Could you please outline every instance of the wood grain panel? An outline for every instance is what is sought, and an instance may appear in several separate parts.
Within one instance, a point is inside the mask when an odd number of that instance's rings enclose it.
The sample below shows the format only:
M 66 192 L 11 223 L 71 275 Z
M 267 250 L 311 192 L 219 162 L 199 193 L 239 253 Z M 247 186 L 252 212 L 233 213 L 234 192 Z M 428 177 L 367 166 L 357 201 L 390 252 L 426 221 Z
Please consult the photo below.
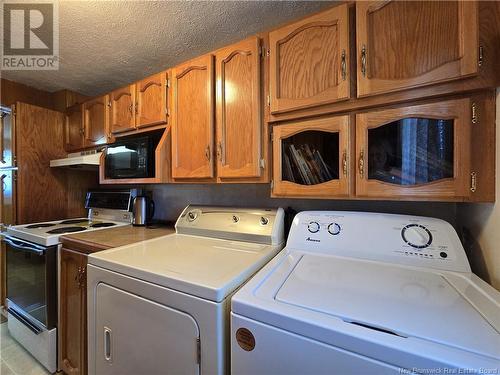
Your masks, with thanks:
M 377 2 L 356 2 L 356 23 L 358 64 L 358 96 L 362 96 L 393 91 L 461 78 L 478 73 L 478 2 L 450 1 L 446 2 L 418 1 L 377 1 Z M 362 70 L 365 64 L 366 70 Z
M 65 112 L 68 108 L 73 106 L 77 104 L 81 104 L 85 101 L 90 99 L 90 97 L 81 94 L 70 90 L 63 89 L 52 93 L 53 101 L 53 109 L 60 112 Z
M 83 120 L 82 105 L 77 104 L 67 109 L 65 115 L 64 131 L 65 133 L 65 149 L 69 152 L 71 152 L 82 149 L 84 146 L 84 133 Z
M 172 171 L 173 178 L 189 179 L 194 178 L 210 178 L 214 176 L 213 155 L 214 123 L 214 68 L 212 55 L 205 55 L 173 69 L 172 76 L 173 76 L 174 104 L 172 110 L 172 160 L 173 164 Z
M 225 178 L 246 178 L 259 177 L 261 173 L 260 163 L 261 153 L 261 135 L 263 126 L 261 112 L 261 87 L 259 46 L 260 42 L 258 38 L 251 38 L 219 51 L 216 54 L 217 96 L 217 137 L 218 177 Z
M 356 115 L 356 143 L 357 167 L 363 154 L 364 174 L 357 170 L 356 177 L 356 196 L 361 197 L 369 197 L 388 198 L 403 197 L 410 200 L 412 197 L 441 198 L 445 200 L 452 198 L 467 199 L 470 194 L 470 174 L 471 170 L 470 157 L 471 116 L 469 99 L 459 99 L 448 101 L 383 110 L 359 114 Z M 439 180 L 429 183 L 417 185 L 396 185 L 368 178 L 368 129 L 376 128 L 385 124 L 409 117 L 419 117 L 439 119 L 454 119 L 454 127 L 453 178 Z
M 58 331 L 59 335 L 59 361 L 61 369 L 67 374 L 76 375 L 85 375 L 87 372 L 87 326 L 86 322 L 87 318 L 86 303 L 87 296 L 86 287 L 86 277 L 87 255 L 82 254 L 65 248 L 61 248 L 60 275 L 60 308 L 59 327 Z
M 460 58 L 459 32 L 458 21 L 459 15 L 458 3 L 454 1 L 392 1 L 368 13 L 368 44 L 370 51 L 368 58 L 368 78 L 390 79 L 401 79 L 412 78 L 428 72 L 442 65 Z
M 108 109 L 109 109 L 108 102 L 108 96 L 106 95 L 88 101 L 83 104 L 83 114 L 85 143 L 86 147 L 90 147 L 106 143 L 108 135 L 109 114 Z
M 134 84 L 112 91 L 109 95 L 110 107 L 110 115 L 109 124 L 111 133 L 115 134 L 135 129 L 135 95 L 136 85 Z
M 18 101 L 51 109 L 53 108 L 53 96 L 51 93 L 41 90 L 16 82 L 1 78 L 0 81 L 0 103 L 5 106 L 10 106 L 14 104 Z
M 276 113 L 328 103 L 348 98 L 350 90 L 349 79 L 349 28 L 348 5 L 344 4 L 271 32 L 270 33 L 270 65 L 271 112 Z M 341 60 L 343 55 L 345 60 L 345 72 L 342 71 L 343 64 Z
M 351 143 L 353 139 L 352 124 L 352 120 L 350 116 L 346 115 L 306 121 L 302 121 L 275 126 L 273 130 L 273 178 L 274 184 L 271 196 L 280 197 L 288 196 L 293 197 L 321 197 L 325 198 L 338 197 L 336 198 L 349 196 L 352 189 L 352 182 L 350 170 L 351 161 Z M 339 133 L 339 178 L 326 182 L 313 185 L 302 185 L 289 181 L 283 180 L 282 163 L 283 152 L 282 145 L 283 140 L 293 135 L 300 133 L 305 131 L 318 131 L 332 133 Z M 347 158 L 346 161 L 346 167 L 347 175 L 343 175 L 343 156 L 344 152 Z
M 136 98 L 136 123 L 137 127 L 148 127 L 167 123 L 168 110 L 167 105 L 167 93 L 168 89 L 167 84 L 167 72 L 162 72 L 139 81 L 136 85 L 137 89 Z
M 63 170 L 49 167 L 50 160 L 66 157 L 66 153 L 63 146 L 63 114 L 55 111 L 18 102 L 15 107 L 15 127 L 17 158 L 17 218 L 18 224 L 60 219 L 66 215 L 67 200 L 66 193 L 66 177 Z

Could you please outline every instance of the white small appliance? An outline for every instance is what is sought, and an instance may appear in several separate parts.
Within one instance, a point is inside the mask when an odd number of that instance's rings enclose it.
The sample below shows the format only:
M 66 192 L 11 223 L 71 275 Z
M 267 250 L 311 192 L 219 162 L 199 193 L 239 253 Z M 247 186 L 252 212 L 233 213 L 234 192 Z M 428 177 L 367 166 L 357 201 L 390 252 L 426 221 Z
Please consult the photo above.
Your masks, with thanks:
M 132 224 L 131 204 L 136 191 L 133 189 L 120 191 L 93 191 L 87 193 L 85 206 L 88 210 L 88 217 L 29 224 L 7 226 L 1 237 L 6 249 L 6 269 L 7 289 L 6 302 L 9 318 L 7 323 L 10 334 L 34 356 L 49 372 L 55 372 L 57 368 L 58 285 L 60 237 L 65 234 L 88 232 Z
M 413 373 L 434 374 L 498 373 L 500 362 L 500 293 L 472 273 L 465 252 L 453 227 L 442 220 L 422 217 L 371 213 L 313 211 L 299 213 L 293 220 L 286 248 L 233 296 L 231 319 L 231 373 L 235 375 L 250 374 L 391 374 Z
M 282 209 L 248 209 L 202 206 L 188 206 L 180 215 L 175 226 L 177 233 L 142 242 L 96 253 L 89 256 L 88 275 L 88 373 L 92 375 L 181 374 L 224 374 L 228 372 L 229 354 L 229 323 L 230 297 L 241 285 L 276 254 L 284 246 L 284 213 Z

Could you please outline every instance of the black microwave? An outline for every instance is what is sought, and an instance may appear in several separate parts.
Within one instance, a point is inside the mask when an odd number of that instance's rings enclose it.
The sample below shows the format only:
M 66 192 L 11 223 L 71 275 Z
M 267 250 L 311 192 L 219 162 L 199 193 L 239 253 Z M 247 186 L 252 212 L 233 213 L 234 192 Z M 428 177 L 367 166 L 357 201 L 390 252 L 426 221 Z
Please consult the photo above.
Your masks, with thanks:
M 155 178 L 155 151 L 162 133 L 156 133 L 142 136 L 135 136 L 123 138 L 107 147 L 105 153 L 105 179 L 123 179 L 146 178 Z

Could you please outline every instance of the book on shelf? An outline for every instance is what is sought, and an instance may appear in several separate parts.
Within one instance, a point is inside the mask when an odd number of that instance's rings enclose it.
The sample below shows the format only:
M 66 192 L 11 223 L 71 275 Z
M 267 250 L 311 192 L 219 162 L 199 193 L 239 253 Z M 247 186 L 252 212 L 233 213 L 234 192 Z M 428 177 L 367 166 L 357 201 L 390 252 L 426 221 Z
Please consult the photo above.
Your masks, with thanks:
M 309 185 L 322 183 L 333 179 L 334 178 L 330 168 L 325 162 L 320 152 L 307 143 L 299 146 L 292 144 L 285 144 L 283 147 L 282 171 L 284 179 L 292 182 Z

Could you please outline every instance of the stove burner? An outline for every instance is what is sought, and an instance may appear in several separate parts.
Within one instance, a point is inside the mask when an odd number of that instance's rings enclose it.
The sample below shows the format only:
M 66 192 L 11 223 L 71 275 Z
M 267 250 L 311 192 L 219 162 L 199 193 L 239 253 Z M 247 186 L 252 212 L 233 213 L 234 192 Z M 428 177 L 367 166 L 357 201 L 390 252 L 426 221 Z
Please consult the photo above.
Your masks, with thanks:
M 66 227 L 58 228 L 51 230 L 47 231 L 48 234 L 58 234 L 76 232 L 83 231 L 87 229 L 86 227 L 78 227 L 75 226 L 71 227 Z
M 37 223 L 39 224 L 34 224 L 28 225 L 24 228 L 31 229 L 42 228 L 54 226 L 56 224 L 50 223 Z
M 103 223 L 99 223 L 91 224 L 91 227 L 94 228 L 110 227 L 116 225 L 115 223 L 107 222 L 101 222 Z
M 65 220 L 60 222 L 60 224 L 71 224 L 86 223 L 89 221 L 85 219 L 71 219 L 69 220 Z

